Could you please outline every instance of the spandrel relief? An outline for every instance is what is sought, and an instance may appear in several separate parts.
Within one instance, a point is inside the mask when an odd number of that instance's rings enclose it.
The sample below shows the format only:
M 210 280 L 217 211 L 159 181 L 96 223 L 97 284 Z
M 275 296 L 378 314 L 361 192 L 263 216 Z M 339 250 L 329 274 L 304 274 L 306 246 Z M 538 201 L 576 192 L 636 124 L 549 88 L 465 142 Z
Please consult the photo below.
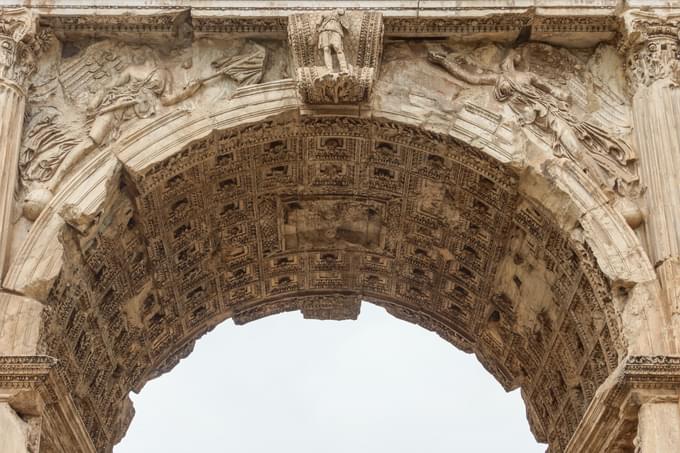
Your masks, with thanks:
M 284 52 L 280 43 L 258 42 L 247 40 L 218 41 L 203 39 L 193 43 L 191 47 L 179 49 L 164 49 L 107 40 L 93 43 L 59 43 L 44 66 L 52 69 L 36 76 L 19 164 L 24 200 L 24 215 L 31 220 L 36 218 L 51 198 L 55 190 L 77 163 L 96 149 L 114 142 L 130 127 L 180 109 L 185 110 L 220 106 L 215 101 L 228 103 L 232 95 L 240 88 L 283 78 L 288 74 L 285 58 L 270 58 L 270 54 Z
M 484 62 L 476 61 L 476 51 L 450 51 L 432 48 L 428 53 L 428 60 L 444 69 L 459 80 L 463 91 L 472 87 L 489 87 L 496 102 L 506 106 L 511 119 L 522 128 L 530 140 L 542 142 L 550 148 L 555 157 L 569 159 L 577 165 L 607 192 L 624 196 L 638 196 L 640 189 L 635 167 L 636 156 L 631 148 L 621 137 L 627 131 L 627 111 L 622 97 L 593 74 L 584 70 L 586 62 L 568 51 L 541 44 L 529 44 L 517 49 L 496 49 L 494 60 Z
M 638 179 L 633 166 L 635 158 L 632 148 L 604 125 L 603 117 L 588 113 L 588 96 L 597 96 L 616 105 L 615 95 L 602 86 L 598 93 L 587 93 L 587 80 L 578 59 L 556 49 L 541 45 L 528 45 L 521 49 L 507 49 L 497 67 L 485 68 L 475 63 L 472 56 L 435 50 L 429 51 L 428 58 L 431 62 L 440 66 L 466 84 L 492 87 L 494 98 L 508 107 L 518 125 L 549 144 L 555 157 L 569 159 L 575 163 L 604 189 L 624 196 L 635 195 L 638 188 Z

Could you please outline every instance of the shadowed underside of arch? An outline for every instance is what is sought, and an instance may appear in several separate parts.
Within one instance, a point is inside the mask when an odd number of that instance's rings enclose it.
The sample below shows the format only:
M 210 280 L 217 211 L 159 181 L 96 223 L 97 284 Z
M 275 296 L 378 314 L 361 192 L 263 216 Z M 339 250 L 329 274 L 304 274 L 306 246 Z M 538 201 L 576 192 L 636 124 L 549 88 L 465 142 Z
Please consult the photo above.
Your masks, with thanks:
M 267 122 L 215 132 L 140 172 L 120 170 L 110 185 L 104 205 L 97 215 L 63 229 L 64 266 L 48 298 L 43 339 L 49 355 L 59 358 L 61 374 L 73 390 L 73 397 L 98 451 L 108 451 L 124 433 L 133 413 L 126 394 L 171 368 L 190 352 L 196 339 L 228 317 L 240 324 L 283 311 L 301 310 L 306 318 L 349 319 L 357 317 L 361 299 L 386 307 L 391 314 L 434 331 L 464 351 L 473 352 L 507 390 L 521 386 L 533 432 L 556 452 L 564 449 L 594 393 L 627 352 L 618 314 L 608 283 L 588 246 L 570 237 L 538 203 L 519 194 L 519 174 L 455 139 L 395 123 L 375 120 L 336 117 Z M 45 449 L 59 451 L 59 440 L 47 438 Z

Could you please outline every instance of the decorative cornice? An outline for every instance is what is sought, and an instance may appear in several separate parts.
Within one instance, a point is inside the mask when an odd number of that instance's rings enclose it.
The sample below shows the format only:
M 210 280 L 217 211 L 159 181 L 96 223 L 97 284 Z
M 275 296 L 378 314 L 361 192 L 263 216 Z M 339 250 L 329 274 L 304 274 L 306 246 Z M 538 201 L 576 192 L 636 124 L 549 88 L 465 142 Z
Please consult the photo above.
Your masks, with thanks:
M 47 419 L 47 423 L 42 423 L 42 430 L 41 437 L 51 444 L 65 447 L 58 451 L 77 451 L 87 453 L 95 453 L 94 447 L 81 418 L 70 395 L 68 387 L 58 372 L 58 359 L 48 356 L 0 356 L 0 392 L 25 391 L 34 391 L 45 406 L 40 411 L 40 415 Z
M 533 31 L 537 32 L 556 33 L 615 33 L 619 27 L 619 21 L 617 17 L 608 15 L 600 16 L 574 15 L 572 16 L 566 15 L 564 16 L 535 16 L 532 20 L 531 26 Z
M 445 35 L 481 33 L 518 32 L 531 23 L 531 16 L 524 14 L 496 14 L 478 17 L 385 17 L 384 22 L 386 35 Z
M 286 37 L 288 22 L 288 17 L 275 16 L 269 17 L 230 17 L 208 16 L 194 16 L 192 19 L 194 33 L 201 34 L 236 34 L 247 35 L 251 34 L 266 35 L 277 37 Z
M 57 360 L 48 356 L 0 356 L 0 388 L 11 389 L 34 389 L 46 382 L 50 372 L 56 364 Z
M 630 433 L 624 432 L 626 427 L 636 423 L 639 406 L 647 400 L 652 400 L 658 395 L 680 397 L 680 356 L 629 356 L 612 375 L 609 382 L 604 384 L 602 393 L 593 399 L 565 451 L 569 453 L 587 451 L 613 451 L 613 442 L 620 444 Z
M 589 16 L 585 15 L 538 15 L 530 13 L 510 13 L 506 14 L 496 14 L 474 17 L 463 16 L 443 17 L 434 16 L 430 17 L 385 17 L 385 35 L 449 35 L 483 33 L 525 32 L 540 33 L 615 33 L 618 28 L 618 19 L 612 15 Z
M 623 375 L 623 384 L 635 389 L 665 389 L 669 390 L 680 391 L 680 357 L 670 356 L 631 356 L 626 363 Z
M 276 8 L 277 14 L 259 16 L 256 8 L 242 11 L 237 8 L 218 8 L 200 7 L 163 9 L 159 7 L 141 9 L 137 7 L 128 9 L 141 11 L 137 14 L 118 14 L 115 7 L 100 8 L 107 14 L 92 14 L 88 9 L 80 8 L 69 10 L 68 14 L 57 12 L 40 12 L 40 24 L 58 33 L 89 35 L 111 33 L 152 33 L 171 34 L 176 32 L 180 18 L 186 17 L 195 34 L 207 34 L 264 35 L 281 38 L 285 37 L 290 16 L 297 13 L 310 12 L 322 12 L 334 8 L 319 6 L 315 7 Z M 411 15 L 409 10 L 389 7 L 390 15 L 384 17 L 385 36 L 396 37 L 456 36 L 480 34 L 486 37 L 490 34 L 501 36 L 509 41 L 516 39 L 520 34 L 532 33 L 549 40 L 551 34 L 573 35 L 587 33 L 599 34 L 598 40 L 612 39 L 618 29 L 618 17 L 608 11 L 597 14 L 563 14 L 559 15 L 537 14 L 524 8 L 509 8 L 505 14 L 489 14 L 489 9 L 467 8 L 464 15 L 458 15 L 460 8 L 442 8 L 428 11 L 428 15 Z M 359 7 L 346 9 L 348 11 L 382 12 L 381 8 Z M 267 12 L 271 14 L 271 7 Z
M 285 0 L 247 0 L 243 2 L 229 2 L 202 0 L 186 0 L 182 2 L 183 7 L 204 11 L 223 11 L 235 16 L 239 11 L 251 13 L 255 11 L 293 12 L 328 11 L 340 8 L 347 10 L 385 12 L 394 11 L 418 13 L 422 15 L 452 12 L 460 14 L 467 11 L 490 10 L 524 11 L 534 7 L 533 2 L 527 1 L 499 0 L 459 0 L 455 2 L 449 2 L 422 0 L 406 0 L 397 2 L 389 0 L 300 0 L 293 2 Z M 112 0 L 96 2 L 84 2 L 77 0 L 31 0 L 31 7 L 42 10 L 158 10 L 177 10 L 178 6 L 166 1 L 158 0 Z M 614 11 L 619 5 L 621 0 L 590 0 L 587 5 L 569 0 L 548 0 L 541 2 L 540 10 L 576 10 L 599 14 L 603 11 Z M 18 1 L 13 6 L 22 6 L 22 1 Z M 659 3 L 654 0 L 645 1 Z
M 160 33 L 173 32 L 176 28 L 177 21 L 181 16 L 182 11 L 148 15 L 48 15 L 40 17 L 40 26 L 48 27 L 57 32 L 67 33 L 71 32 L 104 34 L 109 33 L 124 33 L 128 32 L 139 33 Z

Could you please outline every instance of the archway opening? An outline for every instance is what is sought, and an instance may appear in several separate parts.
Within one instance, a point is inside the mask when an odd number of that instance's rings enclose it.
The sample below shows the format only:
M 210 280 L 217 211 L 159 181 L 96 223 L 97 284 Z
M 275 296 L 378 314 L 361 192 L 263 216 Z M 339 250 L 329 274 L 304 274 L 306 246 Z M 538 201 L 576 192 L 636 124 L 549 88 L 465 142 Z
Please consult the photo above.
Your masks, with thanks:
M 472 356 L 460 352 L 433 333 L 389 316 L 380 308 L 364 302 L 357 322 L 324 322 L 302 319 L 298 313 L 285 313 L 240 327 L 224 323 L 198 341 L 193 352 L 171 372 L 148 383 L 139 395 L 132 395 L 137 413 L 124 439 L 114 449 L 114 453 L 138 453 L 150 451 L 181 453 L 192 450 L 215 452 L 228 448 L 234 451 L 257 453 L 276 451 L 317 452 L 377 451 L 445 453 L 455 450 L 480 453 L 504 451 L 543 452 L 546 446 L 535 443 L 524 416 L 524 405 L 518 391 L 506 393 Z

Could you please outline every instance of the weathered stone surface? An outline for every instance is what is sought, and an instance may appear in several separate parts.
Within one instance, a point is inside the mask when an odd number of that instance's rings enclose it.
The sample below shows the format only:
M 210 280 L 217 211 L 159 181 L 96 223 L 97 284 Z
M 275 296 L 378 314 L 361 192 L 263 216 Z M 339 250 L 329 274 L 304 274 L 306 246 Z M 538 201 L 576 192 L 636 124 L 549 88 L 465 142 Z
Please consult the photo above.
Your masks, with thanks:
M 24 115 L 25 107 L 26 82 L 36 68 L 34 51 L 36 47 L 33 35 L 35 30 L 33 17 L 29 10 L 22 8 L 0 9 L 0 111 L 4 113 L 0 117 L 0 277 L 4 275 L 7 269 L 11 239 L 11 219 L 13 212 L 15 187 L 17 180 L 17 165 L 18 151 L 21 141 L 21 121 Z
M 20 418 L 8 404 L 4 402 L 0 402 L 0 451 L 8 453 L 28 453 L 28 430 L 27 423 Z
M 25 448 L 43 451 L 110 451 L 125 433 L 134 413 L 128 393 L 171 369 L 192 350 L 196 339 L 229 317 L 239 325 L 281 312 L 298 310 L 311 319 L 357 319 L 362 300 L 384 306 L 389 313 L 433 331 L 457 347 L 474 354 L 506 389 L 521 387 L 533 433 L 554 452 L 671 451 L 676 445 L 673 423 L 680 385 L 680 348 L 677 151 L 678 22 L 675 5 L 647 2 L 644 13 L 617 2 L 454 2 L 321 2 L 313 7 L 297 2 L 251 2 L 249 11 L 230 4 L 149 4 L 133 0 L 104 7 L 51 0 L 23 10 L 0 10 L 0 34 L 24 51 L 29 70 L 11 55 L 0 60 L 0 152 L 9 157 L 2 160 L 0 263 L 0 392 L 29 425 Z M 21 26 L 31 33 L 13 34 Z
M 302 14 L 294 15 L 289 18 L 288 32 L 298 86 L 303 101 L 313 104 L 343 104 L 367 101 L 378 74 L 382 50 L 383 24 L 381 15 L 373 12 L 363 13 L 346 12 L 342 8 L 323 14 Z
M 0 355 L 11 356 L 30 356 L 38 353 L 42 311 L 44 306 L 37 301 L 17 295 L 0 292 Z
M 638 433 L 636 440 L 636 447 L 642 451 L 674 451 L 680 443 L 680 405 L 677 398 L 669 398 L 669 401 L 652 401 L 643 404 L 640 409 Z

